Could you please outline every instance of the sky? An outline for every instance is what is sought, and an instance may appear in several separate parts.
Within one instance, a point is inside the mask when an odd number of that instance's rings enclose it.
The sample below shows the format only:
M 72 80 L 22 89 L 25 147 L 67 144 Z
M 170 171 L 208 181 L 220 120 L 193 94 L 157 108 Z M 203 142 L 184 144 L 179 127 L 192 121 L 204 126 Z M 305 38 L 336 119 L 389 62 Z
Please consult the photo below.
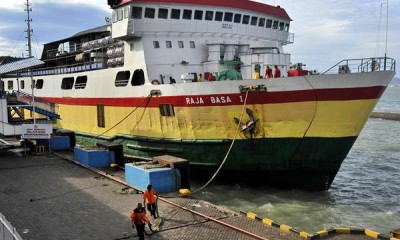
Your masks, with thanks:
M 286 10 L 293 21 L 291 23 L 290 32 L 294 33 L 294 43 L 284 47 L 285 52 L 291 53 L 292 63 L 301 63 L 306 64 L 306 69 L 322 72 L 344 59 L 384 56 L 385 52 L 387 1 L 389 1 L 389 16 L 387 50 L 387 56 L 395 59 L 400 63 L 400 8 L 400 0 L 288 0 L 257 0 L 257 1 L 273 5 L 279 5 Z M 33 55 L 40 58 L 42 47 L 44 43 L 68 37 L 76 33 L 89 28 L 105 25 L 105 17 L 111 17 L 111 12 L 105 0 L 30 0 L 33 35 L 32 39 Z M 20 57 L 27 54 L 25 34 L 26 24 L 25 0 L 0 0 L 0 56 L 7 55 Z M 395 76 L 400 77 L 399 73 Z

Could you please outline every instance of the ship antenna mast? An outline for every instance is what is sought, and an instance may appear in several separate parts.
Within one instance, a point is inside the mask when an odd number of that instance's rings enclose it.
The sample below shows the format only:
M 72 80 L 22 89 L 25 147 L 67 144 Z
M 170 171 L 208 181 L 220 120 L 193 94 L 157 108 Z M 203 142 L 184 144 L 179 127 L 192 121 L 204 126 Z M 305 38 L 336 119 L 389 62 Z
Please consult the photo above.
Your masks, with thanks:
M 32 30 L 30 26 L 30 22 L 33 20 L 30 17 L 30 12 L 32 11 L 31 7 L 30 9 L 29 0 L 26 0 L 26 7 L 25 11 L 27 12 L 27 19 L 25 20 L 27 24 L 27 30 L 25 31 L 27 34 L 26 39 L 27 37 L 28 43 L 27 42 L 28 49 L 28 57 L 32 57 L 31 37 Z

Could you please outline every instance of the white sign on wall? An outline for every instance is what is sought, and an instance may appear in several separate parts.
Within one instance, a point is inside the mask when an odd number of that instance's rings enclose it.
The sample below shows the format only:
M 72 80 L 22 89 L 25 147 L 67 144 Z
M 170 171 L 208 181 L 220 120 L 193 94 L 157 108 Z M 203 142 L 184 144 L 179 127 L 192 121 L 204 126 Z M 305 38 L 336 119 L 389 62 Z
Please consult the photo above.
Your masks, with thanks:
M 22 134 L 21 138 L 24 139 L 49 139 L 51 138 L 52 128 L 52 124 L 22 124 Z

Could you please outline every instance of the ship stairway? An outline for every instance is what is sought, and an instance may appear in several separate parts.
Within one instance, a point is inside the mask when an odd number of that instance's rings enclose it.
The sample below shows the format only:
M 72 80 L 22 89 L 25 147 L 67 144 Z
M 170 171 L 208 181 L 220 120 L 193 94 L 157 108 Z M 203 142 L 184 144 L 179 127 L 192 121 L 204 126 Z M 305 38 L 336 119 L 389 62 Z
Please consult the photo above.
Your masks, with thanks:
M 41 98 L 36 97 L 24 92 L 18 91 L 12 93 L 7 96 L 7 104 L 10 109 L 11 119 L 16 120 L 20 120 L 24 119 L 24 115 L 20 109 L 21 108 L 37 113 L 46 117 L 52 120 L 61 119 L 60 115 L 56 112 L 57 106 L 55 103 L 47 101 Z M 14 116 L 17 115 L 17 117 Z
M 11 143 L 10 143 L 7 141 L 1 138 L 0 139 L 0 150 L 5 150 L 14 148 L 14 145 Z

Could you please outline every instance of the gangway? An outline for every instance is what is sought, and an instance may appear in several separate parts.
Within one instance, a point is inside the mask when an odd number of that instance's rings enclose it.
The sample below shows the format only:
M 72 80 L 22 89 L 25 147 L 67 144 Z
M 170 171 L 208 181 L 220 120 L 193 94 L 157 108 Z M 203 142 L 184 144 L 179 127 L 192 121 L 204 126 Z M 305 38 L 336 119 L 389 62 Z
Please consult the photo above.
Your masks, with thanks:
M 34 92 L 35 88 L 34 81 L 32 74 L 32 69 L 44 64 L 44 62 L 33 57 L 29 57 L 21 60 L 5 64 L 0 64 L 0 79 L 5 76 L 14 76 L 18 79 L 20 72 L 27 71 L 31 78 L 32 94 L 20 91 L 8 91 L 4 88 L 4 84 L 0 84 L 0 136 L 20 136 L 29 128 L 42 127 L 43 124 L 50 124 L 60 118 L 60 116 L 57 112 L 57 105 L 53 103 L 34 96 Z M 24 109 L 37 113 L 42 117 L 38 119 L 35 113 L 31 118 L 25 118 L 24 113 Z
M 14 148 L 14 145 L 6 141 L 1 138 L 0 139 L 0 150 L 6 150 Z
M 34 97 L 32 95 L 25 92 L 19 91 L 17 91 L 7 96 L 8 107 L 12 108 L 16 111 L 18 115 L 20 115 L 17 108 L 18 107 L 32 111 L 40 114 L 47 117 L 52 120 L 57 119 L 61 119 L 60 115 L 56 113 L 57 107 L 58 106 L 54 103 L 43 99 L 42 98 Z

